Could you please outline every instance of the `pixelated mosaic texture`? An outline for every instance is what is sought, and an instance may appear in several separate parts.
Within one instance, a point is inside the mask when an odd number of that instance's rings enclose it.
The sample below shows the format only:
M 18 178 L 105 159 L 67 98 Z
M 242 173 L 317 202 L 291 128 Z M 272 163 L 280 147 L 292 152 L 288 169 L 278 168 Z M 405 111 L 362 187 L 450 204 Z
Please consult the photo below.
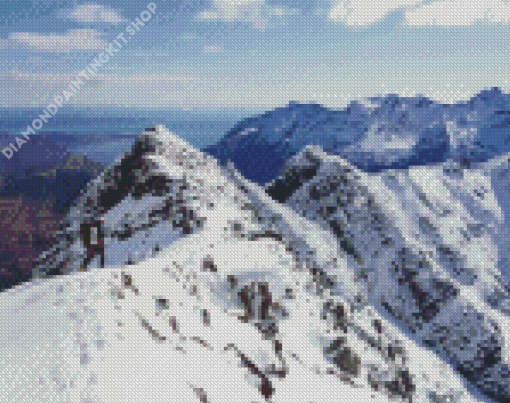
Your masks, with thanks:
M 275 22 L 305 15 L 314 19 L 325 9 L 295 0 L 295 8 L 275 2 L 254 0 L 235 2 L 214 0 L 204 12 L 205 2 L 162 2 L 139 5 L 157 11 L 149 25 L 137 21 L 136 40 L 125 47 L 90 90 L 77 95 L 76 105 L 63 109 L 41 132 L 26 141 L 14 140 L 30 117 L 42 111 L 26 109 L 66 83 L 68 65 L 85 65 L 87 52 L 102 51 L 107 35 L 141 14 L 132 3 L 121 13 L 106 5 L 68 3 L 12 2 L 0 22 L 14 27 L 0 38 L 0 51 L 10 51 L 3 92 L 0 129 L 0 219 L 0 402 L 305 402 L 510 402 L 510 373 L 508 349 L 510 204 L 508 200 L 510 96 L 492 85 L 461 102 L 445 104 L 422 95 L 390 94 L 349 100 L 347 107 L 331 107 L 322 102 L 289 101 L 303 82 L 293 82 L 314 53 L 277 66 L 252 56 L 243 39 L 255 44 Z M 331 1 L 327 19 L 351 27 L 376 24 L 359 37 L 374 35 L 402 19 L 409 25 L 449 25 L 455 18 L 448 6 L 437 16 L 434 2 L 406 2 L 410 8 L 387 16 L 395 7 L 381 3 L 379 16 L 360 13 L 359 2 Z M 392 77 L 396 60 L 422 60 L 417 46 L 410 58 L 392 44 L 387 55 L 382 40 L 364 49 L 347 49 L 337 68 L 357 70 L 360 60 L 378 60 L 375 70 Z M 174 118 L 192 106 L 250 104 L 284 104 L 212 124 L 197 120 L 185 130 Z M 336 92 L 374 92 L 368 81 L 327 74 L 336 52 L 325 41 L 315 77 L 323 99 L 337 98 Z M 507 23 L 507 6 L 497 1 L 478 4 L 462 24 Z M 161 64 L 161 52 L 197 60 L 185 74 L 169 73 L 170 65 Z M 207 25 L 200 34 L 180 33 L 179 14 L 193 16 Z M 492 51 L 504 58 L 504 35 L 494 35 L 490 46 L 483 44 L 483 58 L 488 67 Z M 277 39 L 307 50 L 297 34 L 279 30 Z M 176 102 L 178 113 L 138 108 L 157 105 L 154 100 Z M 431 75 L 422 62 L 414 64 L 413 77 Z M 99 114 L 90 119 L 87 102 L 99 104 Z M 139 50 L 146 51 L 140 70 L 133 74 Z M 61 22 L 43 33 L 52 15 Z M 240 66 L 235 60 L 246 57 L 253 65 Z M 343 45 L 360 39 L 347 33 Z M 15 24 L 28 15 L 30 25 Z M 449 53 L 461 54 L 456 42 Z M 202 66 L 217 67 L 216 76 Z M 111 74 L 121 65 L 126 74 Z M 237 57 L 227 58 L 237 45 Z M 445 92 L 439 79 L 435 89 Z M 256 30 L 246 37 L 246 26 Z M 140 85 L 135 92 L 125 84 Z M 280 80 L 271 80 L 273 68 Z M 432 46 L 430 55 L 442 53 Z

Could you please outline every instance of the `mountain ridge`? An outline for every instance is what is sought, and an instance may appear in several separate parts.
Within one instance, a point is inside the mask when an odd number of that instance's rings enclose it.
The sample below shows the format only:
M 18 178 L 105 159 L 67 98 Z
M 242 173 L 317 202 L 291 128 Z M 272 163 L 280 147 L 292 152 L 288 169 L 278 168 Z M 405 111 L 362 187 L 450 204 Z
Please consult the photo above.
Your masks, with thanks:
M 398 316 L 414 334 L 455 366 L 466 376 L 487 392 L 507 396 L 509 391 L 494 392 L 494 379 L 489 386 L 484 380 L 501 375 L 500 382 L 505 383 L 503 372 L 510 370 L 505 359 L 493 359 L 504 350 L 504 340 L 492 345 L 493 340 L 503 340 L 491 323 L 490 315 L 475 327 L 479 330 L 485 328 L 474 341 L 463 338 L 465 344 L 461 352 L 439 330 L 448 328 L 452 336 L 470 330 L 462 329 L 462 322 L 456 323 L 451 313 L 472 317 L 463 324 L 478 322 L 484 314 L 475 313 L 481 304 L 471 297 L 477 294 L 485 304 L 498 310 L 506 317 L 509 313 L 509 286 L 502 276 L 507 258 L 508 243 L 503 233 L 508 233 L 508 207 L 502 212 L 496 196 L 506 198 L 501 194 L 495 195 L 492 191 L 490 173 L 496 167 L 503 171 L 508 162 L 508 154 L 484 164 L 478 170 L 452 166 L 416 167 L 405 170 L 388 170 L 378 174 L 364 172 L 354 167 L 345 159 L 324 153 L 319 146 L 307 148 L 291 160 L 283 170 L 283 176 L 266 186 L 266 192 L 304 217 L 321 223 L 338 237 L 340 248 L 356 258 L 352 264 L 366 281 L 370 295 L 375 299 L 372 305 L 379 305 L 393 316 Z M 314 160 L 318 169 L 291 192 L 278 190 L 293 177 L 305 178 L 300 172 L 308 171 L 310 160 Z M 484 338 L 490 344 L 475 353 Z M 468 359 L 472 353 L 484 358 Z M 497 259 L 500 250 L 506 260 Z M 487 369 L 495 364 L 504 368 Z M 478 361 L 486 363 L 476 369 Z
M 345 108 L 340 110 L 331 109 L 318 104 L 302 104 L 292 101 L 288 105 L 241 121 L 228 132 L 219 142 L 203 150 L 222 161 L 231 160 L 244 176 L 260 185 L 266 184 L 277 177 L 285 161 L 300 151 L 306 146 L 314 144 L 322 146 L 326 152 L 346 158 L 353 165 L 368 172 L 378 172 L 388 169 L 404 169 L 411 166 L 442 163 L 449 160 L 468 164 L 485 161 L 510 150 L 509 133 L 510 95 L 502 93 L 499 88 L 482 91 L 468 101 L 450 105 L 437 103 L 424 96 L 403 97 L 393 94 L 353 101 Z
M 40 392 L 53 401 L 94 402 L 134 401 L 152 393 L 154 401 L 223 401 L 227 398 L 242 402 L 334 402 L 338 396 L 355 396 L 366 401 L 466 402 L 485 401 L 466 385 L 458 374 L 428 350 L 416 346 L 409 337 L 371 306 L 366 288 L 355 269 L 355 258 L 344 251 L 335 234 L 268 197 L 262 188 L 242 176 L 231 164 L 219 165 L 215 159 L 194 149 L 160 126 L 141 136 L 130 151 L 93 181 L 68 216 L 60 245 L 41 258 L 39 279 L 0 296 L 2 315 L 20 334 L 14 339 L 5 333 L 0 343 L 10 356 L 21 358 L 13 369 L 5 362 L 1 369 L 24 373 L 28 390 Z M 77 232 L 81 223 L 102 218 L 105 229 L 106 268 L 98 269 L 98 256 L 83 273 L 80 268 L 85 252 Z M 61 365 L 73 365 L 68 373 L 52 368 L 49 375 L 36 372 L 43 357 L 60 352 Z M 27 367 L 15 348 L 19 336 L 27 338 L 26 346 L 36 345 L 34 367 Z M 19 401 L 19 378 L 10 378 L 9 386 L 0 392 L 1 398 Z M 55 339 L 48 323 L 61 321 L 63 340 Z M 154 177 L 163 177 L 165 186 L 155 186 Z M 38 325 L 40 333 L 22 330 Z M 83 331 L 87 327 L 98 330 L 92 333 Z M 422 366 L 424 358 L 431 366 Z M 47 315 L 34 315 L 39 310 Z

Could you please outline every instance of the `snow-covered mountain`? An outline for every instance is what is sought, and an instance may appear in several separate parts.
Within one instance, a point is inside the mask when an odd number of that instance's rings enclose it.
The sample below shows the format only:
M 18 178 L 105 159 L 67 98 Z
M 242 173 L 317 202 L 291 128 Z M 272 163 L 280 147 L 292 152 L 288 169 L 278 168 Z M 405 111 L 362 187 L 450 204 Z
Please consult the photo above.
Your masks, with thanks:
M 124 402 L 317 402 L 358 401 L 391 402 L 474 402 L 491 400 L 474 387 L 473 373 L 484 376 L 477 386 L 503 403 L 507 397 L 505 342 L 504 315 L 480 302 L 472 306 L 467 303 L 460 286 L 443 272 L 438 278 L 427 265 L 422 276 L 401 274 L 410 290 L 415 279 L 419 287 L 439 286 L 432 296 L 423 296 L 431 304 L 414 306 L 417 295 L 399 305 L 389 298 L 392 307 L 419 314 L 411 319 L 424 325 L 420 335 L 432 334 L 434 325 L 443 334 L 430 338 L 463 365 L 464 378 L 430 349 L 424 348 L 406 332 L 405 317 L 392 317 L 374 301 L 374 295 L 383 296 L 372 272 L 362 275 L 360 260 L 368 257 L 362 245 L 352 245 L 321 224 L 308 219 L 268 196 L 263 189 L 241 176 L 231 165 L 220 166 L 214 158 L 200 152 L 159 126 L 139 137 L 131 151 L 95 179 L 68 215 L 60 243 L 41 257 L 37 279 L 0 294 L 0 362 L 0 402 Z M 98 269 L 98 257 L 82 272 L 85 255 L 78 232 L 81 224 L 102 218 L 105 230 L 106 268 Z M 384 270 L 379 277 L 381 284 L 396 283 L 395 275 Z M 397 242 L 404 242 L 404 235 L 388 224 L 388 234 Z M 427 323 L 433 312 L 431 298 L 440 298 L 441 311 Z M 325 171 L 320 159 L 317 173 L 311 180 Z M 463 319 L 463 326 L 445 322 Z M 402 256 L 399 261 L 401 272 L 405 273 Z M 410 249 L 404 257 L 414 258 Z M 484 365 L 496 370 L 491 375 Z
M 342 249 L 353 258 L 351 265 L 366 284 L 371 304 L 395 318 L 409 330 L 415 339 L 419 340 L 455 366 L 461 373 L 490 395 L 508 399 L 508 379 L 510 375 L 505 344 L 510 304 L 507 281 L 508 277 L 509 223 L 510 212 L 507 191 L 510 181 L 509 154 L 468 169 L 452 162 L 435 166 L 423 166 L 370 174 L 357 169 L 343 158 L 327 154 L 319 146 L 307 146 L 305 150 L 288 161 L 281 176 L 266 187 L 266 192 L 301 215 L 318 223 L 336 236 Z
M 266 184 L 278 176 L 282 167 L 287 159 L 301 151 L 306 145 L 319 145 L 328 153 L 341 156 L 359 169 L 375 172 L 387 169 L 403 169 L 408 167 L 439 163 L 451 160 L 467 165 L 474 162 L 481 162 L 510 151 L 510 95 L 504 94 L 497 88 L 483 91 L 466 102 L 461 102 L 451 105 L 439 104 L 423 96 L 411 97 L 400 97 L 392 94 L 353 102 L 345 109 L 333 110 L 317 104 L 303 104 L 292 102 L 287 106 L 242 121 L 233 128 L 216 144 L 204 150 L 222 161 L 230 160 L 245 177 L 260 184 Z

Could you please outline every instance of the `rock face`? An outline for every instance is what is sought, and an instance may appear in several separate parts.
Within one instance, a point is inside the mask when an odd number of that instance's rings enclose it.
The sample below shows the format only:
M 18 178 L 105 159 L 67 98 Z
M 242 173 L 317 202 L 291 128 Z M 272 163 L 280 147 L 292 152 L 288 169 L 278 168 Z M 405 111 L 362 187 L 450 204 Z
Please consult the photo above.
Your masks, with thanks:
M 287 201 L 290 197 L 302 184 L 316 176 L 320 167 L 321 161 L 324 154 L 320 147 L 314 146 L 309 146 L 306 152 L 298 154 L 287 162 L 281 176 L 266 186 L 266 193 L 274 199 L 281 203 Z
M 475 389 L 467 389 L 459 375 L 431 351 L 416 345 L 374 301 L 375 281 L 365 282 L 354 257 L 334 233 L 266 196 L 263 189 L 244 179 L 231 165 L 219 166 L 216 160 L 196 150 L 160 126 L 140 137 L 133 149 L 89 185 L 89 189 L 69 213 L 61 244 L 41 257 L 39 278 L 0 295 L 0 315 L 4 332 L 0 332 L 0 400 L 7 402 L 37 401 L 66 402 L 169 402 L 337 402 L 340 395 L 345 401 L 406 402 L 466 402 L 484 401 Z M 475 347 L 463 339 L 467 352 L 460 354 L 455 337 L 466 336 L 461 325 L 453 334 L 434 339 L 472 374 L 489 375 L 482 365 L 504 368 L 497 355 L 502 339 L 485 315 L 458 301 L 462 301 L 446 283 L 433 294 L 444 298 L 437 304 L 450 304 L 450 311 L 443 309 L 437 314 L 415 295 L 399 308 L 415 323 L 423 322 L 425 326 L 443 326 L 449 311 L 456 319 L 467 313 L 480 343 Z M 82 223 L 100 219 L 104 222 L 106 267 L 98 270 L 98 257 L 83 273 L 79 270 L 84 254 L 77 231 Z M 407 275 L 401 258 L 396 274 L 382 273 L 380 281 L 397 283 L 396 275 L 423 288 L 434 280 L 434 276 Z M 505 392 L 505 383 L 498 379 L 485 379 L 500 388 L 498 398 Z M 361 260 L 365 258 L 361 245 L 353 245 Z M 290 198 L 298 197 L 300 188 Z
M 411 168 L 407 170 L 389 170 L 376 175 L 362 172 L 340 157 L 325 154 L 319 147 L 309 147 L 289 162 L 281 177 L 269 185 L 266 191 L 271 195 L 278 194 L 278 184 L 293 180 L 297 172 L 308 170 L 311 159 L 319 168 L 314 176 L 306 180 L 285 199 L 288 206 L 306 218 L 318 222 L 337 237 L 338 243 L 345 253 L 352 256 L 357 275 L 364 280 L 371 304 L 385 310 L 422 343 L 435 351 L 486 394 L 500 401 L 508 400 L 510 370 L 506 361 L 505 338 L 501 330 L 506 327 L 509 294 L 504 275 L 509 240 L 501 240 L 508 231 L 508 205 L 501 193 L 501 183 L 508 175 L 504 168 L 505 157 L 492 169 L 482 165 L 477 169 L 466 169 L 454 164 Z M 499 326 L 493 317 L 500 317 Z

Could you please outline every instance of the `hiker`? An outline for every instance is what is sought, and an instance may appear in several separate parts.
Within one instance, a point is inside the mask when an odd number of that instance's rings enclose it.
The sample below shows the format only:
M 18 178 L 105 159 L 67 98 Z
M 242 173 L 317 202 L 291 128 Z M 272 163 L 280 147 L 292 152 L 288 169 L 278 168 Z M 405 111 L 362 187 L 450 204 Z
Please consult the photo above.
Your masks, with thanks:
M 85 223 L 80 226 L 80 232 L 81 238 L 87 250 L 87 254 L 85 259 L 81 268 L 82 271 L 86 269 L 88 265 L 99 253 L 101 257 L 101 268 L 104 268 L 104 236 L 102 222 L 100 221 L 95 221 L 90 223 Z

